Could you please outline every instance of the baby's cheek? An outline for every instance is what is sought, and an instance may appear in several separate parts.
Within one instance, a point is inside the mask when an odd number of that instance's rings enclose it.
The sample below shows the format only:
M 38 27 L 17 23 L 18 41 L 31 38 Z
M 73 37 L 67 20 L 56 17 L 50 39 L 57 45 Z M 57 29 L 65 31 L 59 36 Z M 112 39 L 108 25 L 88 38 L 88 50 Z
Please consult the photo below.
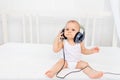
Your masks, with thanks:
M 77 36 L 75 35 L 77 34 L 73 34 L 73 37 Z

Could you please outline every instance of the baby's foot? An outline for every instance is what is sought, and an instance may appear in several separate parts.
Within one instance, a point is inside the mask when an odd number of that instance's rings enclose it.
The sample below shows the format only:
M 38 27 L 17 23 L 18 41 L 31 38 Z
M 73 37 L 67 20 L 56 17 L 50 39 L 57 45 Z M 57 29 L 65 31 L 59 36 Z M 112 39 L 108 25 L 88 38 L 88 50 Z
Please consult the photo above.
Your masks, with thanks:
M 52 78 L 53 78 L 55 74 L 51 71 L 48 71 L 45 73 L 47 77 Z
M 97 79 L 102 77 L 103 76 L 103 72 L 99 71 L 96 71 L 95 70 L 91 71 L 91 72 L 88 76 L 93 79 Z

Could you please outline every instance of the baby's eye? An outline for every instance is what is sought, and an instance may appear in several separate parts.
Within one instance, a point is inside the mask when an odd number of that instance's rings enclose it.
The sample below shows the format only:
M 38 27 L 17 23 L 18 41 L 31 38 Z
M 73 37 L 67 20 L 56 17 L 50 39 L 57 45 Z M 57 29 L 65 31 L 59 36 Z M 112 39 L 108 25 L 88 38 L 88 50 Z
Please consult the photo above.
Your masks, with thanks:
M 72 31 L 75 31 L 75 29 L 72 29 Z
M 69 29 L 66 29 L 67 32 Z

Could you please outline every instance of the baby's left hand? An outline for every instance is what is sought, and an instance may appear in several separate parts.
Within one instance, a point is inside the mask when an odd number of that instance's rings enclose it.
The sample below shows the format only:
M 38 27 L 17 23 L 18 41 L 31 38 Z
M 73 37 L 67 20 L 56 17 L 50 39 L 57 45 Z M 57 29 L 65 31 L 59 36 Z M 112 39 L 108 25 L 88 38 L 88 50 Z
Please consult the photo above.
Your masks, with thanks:
M 97 47 L 93 47 L 95 48 L 92 48 L 93 53 L 98 53 L 99 52 L 99 48 Z

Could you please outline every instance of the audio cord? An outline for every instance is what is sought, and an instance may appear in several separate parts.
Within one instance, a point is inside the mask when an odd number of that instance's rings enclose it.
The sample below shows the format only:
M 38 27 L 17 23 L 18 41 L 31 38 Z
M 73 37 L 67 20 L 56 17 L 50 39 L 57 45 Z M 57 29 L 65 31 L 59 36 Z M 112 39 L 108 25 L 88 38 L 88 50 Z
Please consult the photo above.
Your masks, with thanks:
M 63 50 L 63 58 L 64 60 L 63 65 L 60 70 L 56 73 L 56 77 L 62 79 L 63 79 L 67 76 L 72 73 L 80 72 L 88 67 L 92 68 L 89 66 L 85 66 L 85 67 L 81 69 L 76 71 L 72 71 L 64 75 L 63 77 L 59 76 L 58 75 L 64 67 L 65 63 L 65 56 L 64 47 Z M 120 73 L 107 72 L 102 72 L 105 74 L 116 75 L 120 75 Z
M 89 66 L 87 66 L 82 69 L 76 71 L 72 71 L 68 73 L 62 77 L 58 76 L 58 75 L 64 67 L 65 63 L 65 56 L 64 47 L 63 49 L 63 57 L 64 61 L 62 66 L 60 70 L 56 73 L 56 77 L 62 79 L 63 79 L 67 76 L 72 73 L 79 72 L 80 72 L 84 69 L 88 67 Z
M 62 66 L 60 70 L 56 73 L 56 77 L 59 78 L 64 79 L 66 76 L 61 77 L 59 76 L 58 75 L 64 67 L 65 63 L 65 56 L 64 47 L 63 50 L 63 57 L 64 61 Z

